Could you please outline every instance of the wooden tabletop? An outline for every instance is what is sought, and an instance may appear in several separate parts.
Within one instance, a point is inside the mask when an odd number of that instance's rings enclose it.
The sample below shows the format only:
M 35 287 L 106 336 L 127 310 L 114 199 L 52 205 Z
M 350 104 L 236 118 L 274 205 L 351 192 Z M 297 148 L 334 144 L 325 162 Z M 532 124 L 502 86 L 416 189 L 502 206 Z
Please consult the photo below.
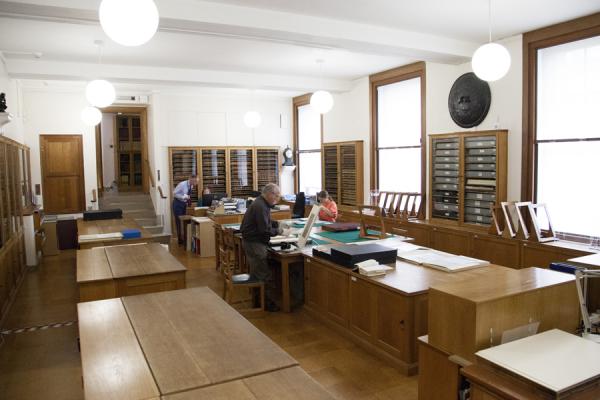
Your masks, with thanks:
M 164 248 L 158 243 L 140 244 L 105 247 L 106 256 L 110 266 L 114 278 L 149 275 L 171 272 L 185 271 L 186 269 L 169 251 Z
M 161 393 L 168 394 L 242 378 L 296 365 L 296 361 L 227 304 L 208 288 L 194 288 L 121 298 Z
M 107 247 L 101 247 L 77 251 L 77 283 L 128 277 L 152 275 L 171 272 L 187 271 L 185 267 L 165 249 L 159 243 L 145 243 L 141 244 L 122 245 Z
M 436 285 L 432 285 L 432 289 L 440 291 L 466 299 L 477 303 L 505 297 L 509 297 L 515 294 L 520 293 L 533 291 L 542 288 L 562 284 L 574 281 L 574 276 L 550 270 L 533 267 L 518 270 L 496 266 L 488 272 L 486 272 L 485 279 L 470 279 L 459 282 L 452 282 Z M 470 271 L 476 271 L 482 268 L 478 268 Z
M 152 375 L 120 299 L 111 299 L 77 304 L 81 355 L 84 383 L 84 393 L 86 399 L 118 400 L 127 399 L 146 399 L 160 395 Z
M 125 229 L 139 229 L 141 233 L 141 238 L 151 238 L 152 234 L 147 231 L 132 218 L 124 218 L 120 219 L 114 219 L 100 220 L 84 221 L 82 218 L 77 220 L 78 235 L 104 234 L 109 233 L 121 232 Z M 102 239 L 101 242 L 118 241 L 125 239 Z M 94 241 L 86 241 L 86 243 L 90 243 Z
M 596 253 L 588 255 L 574 258 L 568 260 L 569 262 L 573 262 L 587 267 L 596 268 L 600 267 L 600 254 Z
M 291 367 L 272 372 L 213 386 L 163 397 L 164 400 L 260 400 L 267 399 L 290 400 L 328 400 L 334 398 L 299 367 Z
M 98 247 L 87 250 L 77 250 L 76 260 L 77 278 L 78 283 L 113 279 L 113 277 L 105 251 L 104 247 Z

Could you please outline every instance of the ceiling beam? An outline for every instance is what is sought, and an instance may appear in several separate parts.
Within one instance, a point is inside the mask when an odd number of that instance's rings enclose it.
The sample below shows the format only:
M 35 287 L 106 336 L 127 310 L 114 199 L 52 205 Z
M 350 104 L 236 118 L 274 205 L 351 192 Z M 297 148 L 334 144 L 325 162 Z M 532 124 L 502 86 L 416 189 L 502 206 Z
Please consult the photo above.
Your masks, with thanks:
M 24 59 L 6 59 L 8 77 L 16 79 L 56 80 L 75 81 L 87 81 L 100 78 L 119 83 L 177 86 L 177 85 L 226 88 L 242 88 L 299 92 L 310 92 L 320 89 L 336 92 L 344 92 L 350 90 L 353 86 L 353 81 L 269 74 L 176 68 L 127 65 L 117 65 Z
M 161 17 L 159 31 L 165 32 L 214 36 L 282 43 L 314 48 L 347 50 L 351 52 L 377 55 L 400 56 L 427 61 L 459 64 L 468 61 L 478 44 L 429 34 L 346 21 L 277 11 L 201 1 L 179 0 L 156 0 Z M 85 0 L 28 0 L 26 1 L 0 1 L 0 16 L 81 24 L 98 24 L 97 8 L 99 1 Z

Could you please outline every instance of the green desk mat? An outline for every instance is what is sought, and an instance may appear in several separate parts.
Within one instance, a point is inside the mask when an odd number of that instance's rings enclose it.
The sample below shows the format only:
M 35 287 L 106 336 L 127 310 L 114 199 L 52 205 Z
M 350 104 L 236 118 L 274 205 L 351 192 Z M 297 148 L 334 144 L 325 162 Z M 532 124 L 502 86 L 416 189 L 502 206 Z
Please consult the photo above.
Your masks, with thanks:
M 297 223 L 299 222 L 295 222 L 290 225 L 294 228 L 301 228 L 305 227 L 305 223 L 303 222 Z M 330 223 L 328 222 L 318 222 L 313 224 L 313 227 L 319 227 Z
M 360 231 L 356 230 L 357 231 L 335 232 L 323 231 L 315 234 L 338 242 L 347 243 L 359 242 L 363 241 L 374 240 L 376 239 L 362 238 L 359 235 Z M 368 230 L 368 234 L 374 235 L 378 235 L 379 233 L 378 231 Z M 391 234 L 386 236 L 391 237 Z
M 315 235 L 310 235 L 310 238 L 315 244 L 319 245 L 326 244 L 330 244 L 330 242 L 320 239 Z

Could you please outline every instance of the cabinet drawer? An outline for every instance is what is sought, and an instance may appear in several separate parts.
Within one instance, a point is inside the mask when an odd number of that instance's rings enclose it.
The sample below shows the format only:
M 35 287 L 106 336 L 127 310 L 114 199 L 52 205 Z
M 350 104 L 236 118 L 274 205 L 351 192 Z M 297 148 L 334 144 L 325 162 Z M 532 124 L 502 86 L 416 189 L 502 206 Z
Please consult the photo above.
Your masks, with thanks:
M 466 162 L 469 163 L 489 163 L 496 164 L 496 157 L 494 156 L 470 156 L 466 157 Z
M 458 171 L 459 167 L 460 166 L 456 163 L 439 163 L 438 160 L 434 160 L 437 162 L 434 165 L 434 169 L 437 170 L 451 170 Z
M 445 142 L 437 140 L 435 142 L 435 149 L 457 149 L 459 148 L 459 144 L 457 140 Z
M 459 159 L 458 157 L 442 156 L 436 156 L 434 160 L 437 163 L 459 163 Z
M 458 185 L 456 184 L 434 183 L 434 189 L 441 190 L 446 190 L 457 191 L 458 189 Z
M 491 211 L 489 208 L 469 207 L 465 207 L 465 214 L 470 215 L 482 215 L 490 217 L 491 215 Z
M 457 219 L 458 217 L 458 212 L 450 211 L 433 210 L 432 213 L 433 216 L 436 217 L 452 219 Z
M 458 156 L 459 154 L 459 150 L 435 150 L 435 155 L 438 156 Z
M 468 171 L 495 171 L 496 169 L 496 164 L 488 163 L 471 163 L 465 165 L 465 170 Z
M 458 204 L 458 198 L 449 197 L 433 196 L 435 202 L 441 203 L 454 204 Z
M 466 199 L 465 201 L 465 205 L 469 207 L 489 208 L 490 206 L 494 204 L 494 203 L 495 202 L 478 200 Z
M 445 183 L 458 184 L 458 177 L 449 177 L 435 176 L 434 179 L 434 183 Z
M 485 224 L 487 225 L 491 224 L 491 217 L 482 215 L 476 215 L 466 214 L 465 217 L 465 221 L 471 223 Z
M 496 148 L 468 148 L 467 150 L 467 154 L 468 156 L 489 155 L 496 155 Z
M 465 198 L 468 199 L 476 200 L 480 200 L 494 202 L 495 200 L 495 194 L 491 193 L 481 193 L 470 191 L 466 193 Z
M 494 171 L 467 171 L 466 173 L 466 177 L 469 178 L 492 178 L 492 179 L 496 178 L 496 172 Z
M 434 203 L 434 209 L 440 211 L 453 211 L 457 212 L 458 210 L 458 205 L 454 204 L 442 203 Z
M 434 173 L 434 176 L 443 176 L 454 177 L 458 177 L 458 170 L 438 170 L 436 169 Z

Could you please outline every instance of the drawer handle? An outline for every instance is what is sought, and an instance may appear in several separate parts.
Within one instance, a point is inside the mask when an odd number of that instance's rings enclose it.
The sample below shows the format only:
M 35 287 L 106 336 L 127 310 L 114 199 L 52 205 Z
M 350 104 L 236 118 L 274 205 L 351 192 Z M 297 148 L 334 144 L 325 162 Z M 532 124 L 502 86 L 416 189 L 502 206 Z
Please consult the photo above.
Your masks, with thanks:
M 400 323 L 401 329 L 403 329 L 405 328 L 405 322 L 404 320 L 400 320 L 399 325 Z
M 474 235 L 474 239 L 475 237 L 476 239 L 480 237 L 478 235 Z
M 309 259 L 304 260 L 307 262 L 305 263 L 311 263 L 311 260 Z
M 351 276 L 350 279 L 352 282 L 356 282 L 356 277 L 355 276 Z

